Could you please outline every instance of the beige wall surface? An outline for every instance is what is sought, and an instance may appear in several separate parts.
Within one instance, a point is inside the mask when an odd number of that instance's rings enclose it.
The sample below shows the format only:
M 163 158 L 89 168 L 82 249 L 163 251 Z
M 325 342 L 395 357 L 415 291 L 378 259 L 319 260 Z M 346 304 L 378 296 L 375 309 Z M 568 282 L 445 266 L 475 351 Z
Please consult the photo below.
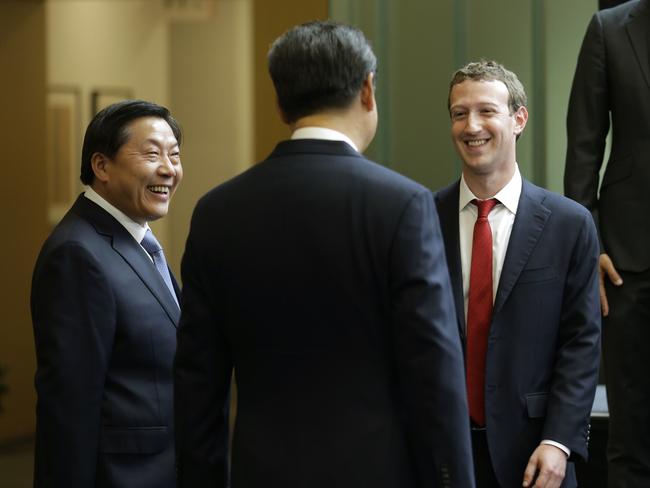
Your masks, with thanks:
M 1 399 L 4 411 L 0 413 L 0 443 L 10 439 L 30 435 L 34 428 L 34 394 L 33 381 L 35 367 L 33 338 L 29 308 L 29 294 L 32 268 L 39 248 L 47 232 L 45 204 L 46 183 L 45 178 L 45 13 L 42 3 L 11 0 L 0 2 L 0 16 L 3 26 L 0 30 L 0 60 L 4 73 L 0 78 L 0 131 L 3 135 L 1 156 L 3 175 L 0 196 L 3 232 L 0 241 L 0 252 L 3 257 L 3 279 L 0 287 L 3 315 L 0 325 L 0 366 L 6 369 L 4 381 L 8 384 L 9 393 Z
M 197 201 L 205 192 L 249 167 L 253 162 L 253 127 L 252 18 L 253 0 L 217 0 L 214 16 L 202 22 L 181 22 L 172 24 L 170 40 L 170 59 L 171 107 L 184 129 L 184 139 L 181 152 L 184 169 L 184 180 L 176 195 L 168 218 L 172 268 L 178 271 L 193 209 Z

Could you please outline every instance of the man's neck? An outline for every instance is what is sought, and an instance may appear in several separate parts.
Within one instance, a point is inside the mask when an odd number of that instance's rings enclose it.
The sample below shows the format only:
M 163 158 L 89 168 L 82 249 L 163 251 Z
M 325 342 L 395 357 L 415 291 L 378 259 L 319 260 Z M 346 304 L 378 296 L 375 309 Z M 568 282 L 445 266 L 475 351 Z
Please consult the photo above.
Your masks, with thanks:
M 516 165 L 513 161 L 513 164 L 508 166 L 502 171 L 483 174 L 472 171 L 463 167 L 463 176 L 468 187 L 475 196 L 480 199 L 486 199 L 491 198 L 504 188 L 511 180 L 515 172 Z
M 355 119 L 345 112 L 332 111 L 306 116 L 298 120 L 290 126 L 292 131 L 306 127 L 320 127 L 337 131 L 343 134 L 349 138 L 360 152 L 364 151 L 368 144 L 363 136 L 362 127 L 357 123 Z

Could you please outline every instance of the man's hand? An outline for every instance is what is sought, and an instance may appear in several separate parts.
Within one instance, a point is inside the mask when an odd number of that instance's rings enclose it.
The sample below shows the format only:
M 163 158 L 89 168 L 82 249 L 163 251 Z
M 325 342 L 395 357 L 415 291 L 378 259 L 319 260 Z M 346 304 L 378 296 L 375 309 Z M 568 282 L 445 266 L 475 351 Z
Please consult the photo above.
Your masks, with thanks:
M 605 252 L 599 256 L 599 282 L 601 306 L 602 315 L 606 317 L 609 313 L 609 307 L 605 289 L 605 275 L 616 286 L 620 286 L 624 283 L 622 279 L 615 268 L 609 256 Z
M 525 470 L 523 482 L 523 487 L 528 488 L 559 488 L 565 476 L 567 461 L 567 457 L 566 453 L 557 447 L 550 445 L 540 444 L 533 453 Z M 531 484 L 537 472 L 537 477 L 534 485 Z

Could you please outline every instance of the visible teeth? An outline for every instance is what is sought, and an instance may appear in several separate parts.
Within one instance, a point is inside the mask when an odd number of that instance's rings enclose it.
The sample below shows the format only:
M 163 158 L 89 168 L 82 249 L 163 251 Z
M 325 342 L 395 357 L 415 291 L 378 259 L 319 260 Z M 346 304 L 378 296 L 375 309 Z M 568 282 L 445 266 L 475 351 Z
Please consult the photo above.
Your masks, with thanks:
M 487 141 L 487 139 L 481 139 L 479 140 L 475 140 L 467 141 L 467 144 L 470 146 L 479 146 L 485 144 Z
M 166 194 L 169 192 L 169 188 L 165 186 L 148 186 L 149 190 L 156 193 L 161 193 Z

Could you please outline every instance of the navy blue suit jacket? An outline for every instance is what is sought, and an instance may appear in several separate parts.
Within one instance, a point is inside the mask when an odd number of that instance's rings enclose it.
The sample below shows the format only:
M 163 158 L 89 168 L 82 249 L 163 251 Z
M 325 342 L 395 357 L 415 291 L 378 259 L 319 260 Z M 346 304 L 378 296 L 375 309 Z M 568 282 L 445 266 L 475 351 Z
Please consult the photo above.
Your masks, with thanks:
M 554 440 L 568 447 L 574 456 L 586 459 L 590 416 L 597 380 L 600 338 L 600 313 L 597 266 L 599 250 L 596 230 L 590 214 L 585 208 L 566 198 L 538 187 L 524 180 L 520 199 L 496 295 L 488 343 L 486 370 L 486 415 L 488 444 L 495 472 L 502 486 L 521 486 L 527 461 L 542 439 Z M 458 327 L 464 342 L 464 306 L 459 243 L 459 181 L 435 194 L 446 251 L 458 318 Z M 576 486 L 573 468 L 570 464 L 563 487 Z
M 175 484 L 173 437 L 173 419 L 172 366 L 176 343 L 176 325 L 181 313 L 148 255 L 119 222 L 93 202 L 81 195 L 44 244 L 35 267 L 32 285 L 31 307 L 38 365 L 35 382 L 38 397 L 35 466 L 35 487 L 100 488 L 173 488 Z
M 233 368 L 237 383 L 237 415 L 232 448 L 232 484 L 233 488 L 264 487 L 354 488 L 474 487 L 461 350 L 439 225 L 429 190 L 364 158 L 344 142 L 304 140 L 281 142 L 268 159 L 202 197 L 195 210 L 183 262 L 183 311 L 179 331 L 175 378 L 179 485 L 190 488 L 228 486 L 228 396 Z

